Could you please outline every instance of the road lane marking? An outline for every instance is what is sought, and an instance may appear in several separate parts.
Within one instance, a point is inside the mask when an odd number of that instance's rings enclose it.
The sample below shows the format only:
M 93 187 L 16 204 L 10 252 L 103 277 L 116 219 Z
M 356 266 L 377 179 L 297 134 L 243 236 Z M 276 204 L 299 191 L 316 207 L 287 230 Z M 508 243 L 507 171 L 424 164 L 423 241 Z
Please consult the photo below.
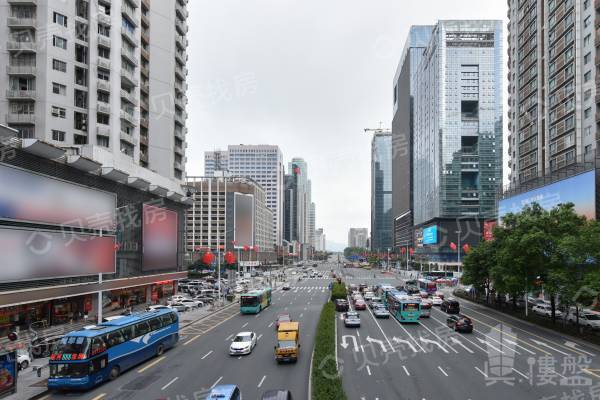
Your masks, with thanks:
M 439 349 L 443 351 L 447 354 L 449 353 L 447 349 L 439 343 L 433 340 L 427 339 L 420 336 L 419 337 L 420 341 L 424 343 L 434 344 L 434 345 L 438 346 Z
M 387 336 L 383 330 L 381 326 L 377 320 L 374 316 L 370 309 L 367 306 L 367 310 L 371 316 L 373 320 L 374 321 L 384 337 L 392 350 L 392 352 L 395 352 L 395 349 L 390 340 Z
M 211 354 L 213 353 L 213 350 L 210 351 L 202 357 L 201 356 L 201 360 L 203 360 Z
M 302 318 L 303 317 L 303 313 L 302 312 L 299 316 L 299 318 Z
M 260 340 L 262 338 L 263 334 L 260 334 L 257 339 L 258 340 Z
M 434 332 L 427 327 L 424 323 L 419 323 L 420 326 L 424 328 L 438 338 L 438 340 L 446 346 L 450 348 L 451 350 L 457 354 L 459 352 L 450 346 Z
M 264 375 L 258 384 L 257 387 L 259 388 L 261 387 L 263 383 L 266 378 L 266 374 L 265 377 Z
M 463 339 L 467 341 L 477 348 L 484 352 L 484 353 L 489 354 L 489 352 L 488 351 L 472 341 L 470 339 L 463 337 Z M 429 317 L 432 319 L 436 321 L 441 325 L 449 329 L 446 324 L 445 324 L 436 318 L 434 317 Z
M 565 356 L 569 356 L 569 354 L 562 351 L 558 350 L 554 348 L 548 344 L 544 342 L 533 339 L 528 339 L 531 341 L 537 344 L 537 345 L 546 347 L 555 351 Z
M 459 345 L 462 347 L 471 354 L 474 354 L 474 352 L 463 344 L 461 341 L 454 337 L 450 337 L 450 340 L 454 343 Z
M 137 371 L 139 373 L 143 373 L 143 372 L 157 364 L 166 358 L 167 357 L 163 356 L 159 358 L 147 365 Z
M 536 353 L 520 345 L 514 341 L 509 340 L 505 338 L 504 337 L 504 341 L 509 344 L 513 345 L 520 348 L 525 351 L 531 354 L 531 355 L 535 355 Z
M 163 391 L 167 388 L 173 383 L 179 379 L 180 378 L 176 377 L 174 378 L 169 382 L 161 388 L 161 391 Z
M 242 328 L 246 327 L 248 324 L 248 322 L 246 322 L 246 323 L 242 325 Z
M 37 400 L 44 400 L 48 399 L 51 395 L 52 394 L 48 394 L 44 396 Z
M 197 335 L 183 344 L 184 346 L 189 344 L 200 337 L 201 336 L 207 333 L 215 328 L 220 325 L 232 318 L 240 314 L 237 313 L 236 314 L 232 314 L 232 315 L 228 317 L 223 320 L 219 321 L 220 322 L 216 324 L 200 334 Z
M 220 376 L 213 384 L 211 387 L 212 390 L 223 378 L 223 376 Z
M 447 378 L 448 376 L 448 374 L 440 367 L 442 366 L 438 366 L 438 368 Z
M 257 318 L 258 318 L 260 314 L 258 314 L 254 317 Z
M 360 335 L 359 331 L 356 331 L 357 336 L 360 337 Z
M 407 376 L 410 376 L 410 374 L 406 367 L 406 366 L 403 365 L 402 367 Z
M 528 376 L 519 371 L 514 368 L 512 368 L 513 371 L 520 375 L 524 378 L 528 380 L 529 378 Z
M 273 326 L 274 322 L 271 322 L 268 326 L 268 328 L 271 328 Z
M 233 334 L 230 334 L 225 340 L 225 341 L 229 341 L 233 336 Z
M 485 340 L 478 337 L 476 339 L 481 343 L 487 345 L 487 347 L 492 349 L 500 353 L 501 354 L 506 354 L 502 350 L 494 346 L 486 340 Z
M 371 376 L 371 371 L 369 366 L 367 364 L 366 368 L 369 376 Z
M 401 328 L 410 338 L 422 352 L 427 353 L 423 347 L 421 345 L 405 328 L 395 317 L 392 317 L 392 318 Z M 371 312 L 370 309 L 369 312 Z
M 583 372 L 598 378 L 600 378 L 600 370 L 598 369 L 589 369 L 586 368 L 582 369 Z
M 483 371 L 477 367 L 474 367 L 476 371 L 477 370 L 480 373 L 486 378 L 488 378 L 488 375 Z
M 106 393 L 103 393 L 93 398 L 92 400 L 99 400 L 105 397 L 106 395 Z

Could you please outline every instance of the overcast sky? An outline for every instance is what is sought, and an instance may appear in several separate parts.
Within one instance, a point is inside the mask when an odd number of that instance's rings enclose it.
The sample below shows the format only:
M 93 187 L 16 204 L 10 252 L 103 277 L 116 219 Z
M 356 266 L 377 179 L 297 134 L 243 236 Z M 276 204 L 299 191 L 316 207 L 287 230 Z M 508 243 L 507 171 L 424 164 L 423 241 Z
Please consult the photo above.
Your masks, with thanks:
M 435 24 L 438 19 L 503 19 L 506 39 L 506 0 L 375 0 L 193 0 L 188 3 L 189 15 L 188 135 L 187 175 L 203 174 L 203 157 L 205 150 L 226 149 L 228 144 L 277 144 L 283 150 L 285 164 L 293 157 L 303 157 L 308 163 L 314 201 L 317 206 L 316 225 L 324 228 L 328 242 L 346 243 L 349 227 L 370 227 L 370 137 L 362 131 L 367 127 L 390 126 L 392 117 L 392 81 L 410 25 Z

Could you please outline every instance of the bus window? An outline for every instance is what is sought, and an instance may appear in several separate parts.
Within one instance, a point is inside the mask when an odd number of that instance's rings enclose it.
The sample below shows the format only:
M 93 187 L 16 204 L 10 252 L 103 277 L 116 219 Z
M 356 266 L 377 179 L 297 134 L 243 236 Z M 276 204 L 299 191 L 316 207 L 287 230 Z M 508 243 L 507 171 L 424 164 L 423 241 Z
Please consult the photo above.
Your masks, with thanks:
M 94 373 L 99 371 L 107 366 L 108 362 L 108 357 L 109 356 L 106 355 L 99 357 L 91 361 L 90 366 L 90 373 Z
M 118 330 L 107 334 L 107 344 L 108 348 L 118 345 L 125 342 L 125 340 L 120 330 Z
M 69 354 L 82 353 L 86 354 L 88 351 L 89 340 L 85 337 L 65 336 L 60 341 L 56 346 L 55 353 Z
M 150 328 L 149 325 L 147 321 L 144 321 L 139 323 L 135 324 L 135 337 L 138 337 L 146 334 L 150 332 Z
M 133 331 L 133 325 L 122 328 L 120 331 L 125 341 L 128 341 L 134 338 Z
M 166 326 L 165 327 L 171 324 L 172 322 L 171 315 L 173 314 L 169 313 L 167 314 L 162 315 L 159 317 L 162 323 L 162 326 Z
M 91 339 L 91 347 L 90 356 L 94 356 L 92 355 L 98 354 L 106 350 L 106 346 L 103 340 L 99 337 L 96 337 Z
M 419 305 L 414 303 L 406 303 L 404 304 L 403 305 L 403 311 L 418 311 L 419 307 Z
M 161 328 L 161 323 L 159 318 L 153 318 L 149 320 L 150 329 L 153 331 L 157 330 Z

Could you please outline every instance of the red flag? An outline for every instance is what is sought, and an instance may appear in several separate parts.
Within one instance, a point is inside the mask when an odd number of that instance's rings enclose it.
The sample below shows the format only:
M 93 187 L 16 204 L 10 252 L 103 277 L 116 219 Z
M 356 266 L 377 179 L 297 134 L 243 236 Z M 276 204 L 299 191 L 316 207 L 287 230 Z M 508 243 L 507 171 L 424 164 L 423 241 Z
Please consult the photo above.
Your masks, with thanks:
M 404 255 L 406 252 L 406 248 L 402 247 L 401 249 L 401 253 Z
M 245 245 L 244 247 L 243 245 L 243 250 L 246 251 L 247 251 L 251 248 L 247 245 Z
M 411 256 L 415 255 L 414 254 L 414 248 L 410 248 L 410 250 L 409 251 Z
M 465 253 L 469 253 L 471 249 L 469 245 L 470 244 L 464 244 L 462 247 L 462 248 Z
M 214 256 L 211 252 L 207 251 L 203 256 L 202 258 L 202 262 L 206 265 L 211 265 L 214 259 Z
M 458 250 L 457 249 L 457 245 L 453 242 L 452 241 L 449 245 L 450 248 L 454 251 Z

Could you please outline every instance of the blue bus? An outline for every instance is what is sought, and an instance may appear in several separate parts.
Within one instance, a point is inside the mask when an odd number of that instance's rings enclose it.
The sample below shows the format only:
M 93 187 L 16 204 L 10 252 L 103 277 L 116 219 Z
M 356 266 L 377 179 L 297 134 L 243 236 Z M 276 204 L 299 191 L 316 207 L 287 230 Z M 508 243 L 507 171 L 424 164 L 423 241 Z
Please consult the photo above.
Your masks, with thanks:
M 50 375 L 48 381 L 48 389 L 88 389 L 105 381 L 115 379 L 124 371 L 154 356 L 160 356 L 167 349 L 175 345 L 179 338 L 179 321 L 177 312 L 168 308 L 126 316 L 66 334 L 53 349 L 49 360 Z
M 272 288 L 264 288 L 251 291 L 240 295 L 240 312 L 243 314 L 257 314 L 270 305 L 272 301 L 271 296 Z
M 387 293 L 387 306 L 390 313 L 400 322 L 418 323 L 421 312 L 421 304 L 420 300 L 416 300 L 396 290 Z

